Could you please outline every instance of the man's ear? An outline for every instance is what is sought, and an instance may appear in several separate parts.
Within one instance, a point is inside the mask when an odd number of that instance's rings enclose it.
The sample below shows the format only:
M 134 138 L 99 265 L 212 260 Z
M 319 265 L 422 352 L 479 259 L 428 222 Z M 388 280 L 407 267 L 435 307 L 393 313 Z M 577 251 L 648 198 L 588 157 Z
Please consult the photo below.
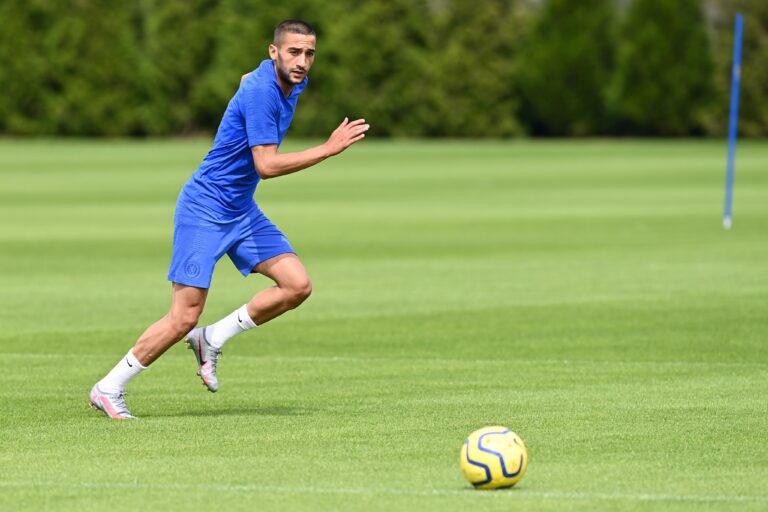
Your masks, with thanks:
M 277 60 L 278 53 L 278 49 L 277 48 L 274 44 L 270 44 L 269 47 L 269 54 L 272 61 Z

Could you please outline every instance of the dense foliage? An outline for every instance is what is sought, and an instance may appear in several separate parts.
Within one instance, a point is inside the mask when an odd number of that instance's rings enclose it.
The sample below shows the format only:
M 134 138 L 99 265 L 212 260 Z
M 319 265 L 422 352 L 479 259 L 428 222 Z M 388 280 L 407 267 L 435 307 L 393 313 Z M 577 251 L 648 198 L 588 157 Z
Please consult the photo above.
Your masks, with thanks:
M 768 136 L 768 2 L 760 0 L 493 0 L 472 3 L 466 0 L 293 0 L 287 3 L 264 0 L 135 0 L 117 3 L 94 0 L 4 0 L 0 5 L 0 133 L 18 135 L 166 135 L 213 131 L 242 74 L 266 58 L 273 28 L 282 18 L 301 17 L 314 23 L 318 31 L 318 58 L 291 133 L 312 136 L 325 136 L 345 115 L 366 117 L 376 135 L 409 136 L 503 137 L 521 135 L 722 135 L 726 127 L 733 21 L 736 10 L 745 13 L 745 42 L 743 72 L 742 132 L 752 136 Z
M 618 59 L 609 91 L 608 102 L 619 132 L 667 135 L 683 135 L 697 132 L 701 125 L 700 117 L 713 100 L 713 75 L 714 67 L 706 28 L 698 0 L 634 0 L 621 26 L 621 38 L 618 49 Z

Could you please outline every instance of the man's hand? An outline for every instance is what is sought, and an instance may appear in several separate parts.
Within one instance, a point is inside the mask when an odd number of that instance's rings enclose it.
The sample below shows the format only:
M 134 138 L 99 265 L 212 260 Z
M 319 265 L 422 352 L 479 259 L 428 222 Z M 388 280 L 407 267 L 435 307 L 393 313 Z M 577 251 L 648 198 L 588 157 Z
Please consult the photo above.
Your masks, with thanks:
M 344 121 L 335 129 L 325 144 L 329 157 L 340 153 L 353 144 L 365 137 L 365 132 L 369 129 L 369 125 L 365 123 L 365 119 L 360 119 L 352 121 L 345 117 Z

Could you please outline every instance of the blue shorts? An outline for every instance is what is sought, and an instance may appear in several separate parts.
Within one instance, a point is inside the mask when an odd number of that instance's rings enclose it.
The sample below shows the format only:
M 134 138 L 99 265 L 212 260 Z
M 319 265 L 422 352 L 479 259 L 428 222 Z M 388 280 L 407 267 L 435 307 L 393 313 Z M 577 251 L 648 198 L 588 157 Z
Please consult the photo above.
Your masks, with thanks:
M 240 272 L 245 276 L 249 275 L 257 264 L 281 254 L 295 253 L 287 239 L 273 223 L 254 204 L 252 209 L 236 217 L 227 217 L 205 209 L 180 197 L 177 203 L 174 221 L 173 253 L 168 278 L 171 282 L 202 288 L 209 288 L 216 263 L 226 253 Z

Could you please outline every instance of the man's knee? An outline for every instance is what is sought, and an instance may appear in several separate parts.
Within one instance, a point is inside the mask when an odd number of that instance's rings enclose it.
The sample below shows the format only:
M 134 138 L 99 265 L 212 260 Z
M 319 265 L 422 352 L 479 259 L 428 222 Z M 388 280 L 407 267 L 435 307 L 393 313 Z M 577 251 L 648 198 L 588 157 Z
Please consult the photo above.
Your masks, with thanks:
M 179 311 L 172 312 L 170 316 L 172 327 L 178 336 L 184 336 L 197 325 L 201 312 L 200 310 L 190 308 Z
M 294 282 L 284 288 L 287 296 L 286 299 L 290 308 L 295 308 L 305 301 L 312 293 L 312 284 L 308 277 L 307 278 Z

